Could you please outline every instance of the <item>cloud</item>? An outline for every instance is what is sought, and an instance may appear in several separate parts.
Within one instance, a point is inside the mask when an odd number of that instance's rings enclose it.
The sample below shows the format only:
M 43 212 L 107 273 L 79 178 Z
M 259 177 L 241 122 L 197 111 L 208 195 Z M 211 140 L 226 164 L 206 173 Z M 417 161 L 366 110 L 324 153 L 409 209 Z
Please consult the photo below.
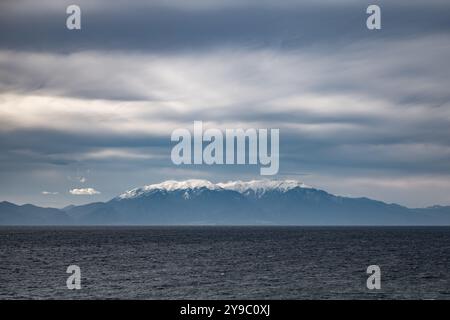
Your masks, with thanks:
M 315 1 L 307 0 L 270 1 L 266 0 L 183 1 L 179 0 L 135 1 L 131 3 L 123 1 L 92 0 L 76 1 L 82 9 L 82 32 L 72 33 L 65 28 L 65 10 L 70 1 L 7 1 L 0 10 L 0 47 L 23 50 L 60 52 L 64 53 L 89 50 L 148 51 L 161 53 L 202 50 L 226 46 L 241 47 L 257 47 L 300 48 L 321 43 L 338 45 L 368 38 L 373 39 L 407 37 L 411 34 L 424 35 L 446 29 L 450 26 L 448 1 L 438 0 L 424 2 L 416 0 L 376 1 L 382 8 L 383 32 L 375 34 L 368 31 L 365 25 L 366 15 L 365 11 L 370 2 L 351 0 L 337 2 L 328 0 Z
M 332 55 L 322 49 L 296 51 L 229 49 L 171 55 L 135 54 L 87 52 L 68 55 L 15 53 L 0 51 L 0 67 L 3 76 L 0 85 L 5 93 L 0 95 L 0 123 L 3 134 L 26 130 L 54 131 L 58 137 L 47 136 L 49 140 L 57 140 L 61 134 L 77 136 L 77 146 L 84 145 L 83 156 L 71 159 L 116 157 L 137 159 L 145 155 L 144 151 L 113 149 L 123 140 L 123 147 L 162 142 L 175 128 L 191 126 L 193 120 L 203 120 L 206 125 L 223 128 L 244 127 L 279 127 L 286 134 L 325 144 L 341 143 L 350 144 L 386 144 L 417 143 L 448 146 L 449 107 L 450 96 L 446 80 L 450 67 L 442 63 L 450 55 L 449 36 L 442 35 L 401 41 L 364 42 L 335 50 Z M 39 83 L 41 78 L 46 85 L 33 91 L 33 83 Z M 42 72 L 41 65 L 46 70 L 59 70 L 62 75 Z M 126 101 L 115 99 L 122 93 L 130 99 Z M 379 59 L 378 51 L 383 51 L 383 58 Z M 422 56 L 429 56 L 428 60 L 422 61 Z
M 42 191 L 42 194 L 45 195 L 56 195 L 60 193 L 58 192 L 54 192 L 46 191 Z
M 73 195 L 95 195 L 100 194 L 100 192 L 92 188 L 82 188 L 78 189 L 72 189 L 68 192 Z

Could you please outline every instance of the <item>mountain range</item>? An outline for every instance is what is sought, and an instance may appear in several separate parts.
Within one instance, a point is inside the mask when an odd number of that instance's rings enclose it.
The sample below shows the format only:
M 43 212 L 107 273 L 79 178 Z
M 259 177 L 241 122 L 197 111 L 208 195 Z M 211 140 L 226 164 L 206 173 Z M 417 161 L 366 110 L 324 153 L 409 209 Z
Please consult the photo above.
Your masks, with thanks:
M 353 198 L 333 195 L 325 191 L 313 188 L 294 180 L 273 180 L 235 181 L 224 183 L 213 183 L 206 180 L 188 180 L 184 181 L 167 181 L 130 190 L 106 202 L 97 202 L 79 206 L 69 206 L 62 209 L 37 207 L 29 204 L 19 206 L 5 201 L 0 203 L 0 225 L 450 225 L 450 206 L 436 206 L 424 208 L 409 208 L 396 204 L 390 204 L 366 198 Z

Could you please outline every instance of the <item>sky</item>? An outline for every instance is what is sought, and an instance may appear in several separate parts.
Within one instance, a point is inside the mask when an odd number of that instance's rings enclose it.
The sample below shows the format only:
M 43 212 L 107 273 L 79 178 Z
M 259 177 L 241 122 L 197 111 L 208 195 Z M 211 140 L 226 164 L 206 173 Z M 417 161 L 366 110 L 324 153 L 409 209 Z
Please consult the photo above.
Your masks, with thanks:
M 108 200 L 131 188 L 172 179 L 179 180 L 197 178 L 219 181 L 261 179 L 258 166 L 250 165 L 174 165 L 170 159 L 172 131 L 178 128 L 193 129 L 194 120 L 203 121 L 205 128 L 280 128 L 280 171 L 273 179 L 296 179 L 314 187 L 339 195 L 357 197 L 362 196 L 412 207 L 450 204 L 450 2 L 438 0 L 343 1 L 195 0 L 116 1 L 98 0 L 57 1 L 5 0 L 0 3 L 0 200 L 54 207 Z M 367 30 L 366 9 L 371 3 L 381 6 L 382 30 Z M 77 3 L 81 9 L 81 30 L 67 30 L 66 25 L 66 6 Z

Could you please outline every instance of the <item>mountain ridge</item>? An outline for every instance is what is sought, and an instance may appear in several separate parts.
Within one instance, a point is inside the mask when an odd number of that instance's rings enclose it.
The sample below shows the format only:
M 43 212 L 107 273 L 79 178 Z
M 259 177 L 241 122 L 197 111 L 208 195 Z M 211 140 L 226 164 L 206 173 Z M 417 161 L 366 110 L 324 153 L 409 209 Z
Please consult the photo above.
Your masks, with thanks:
M 27 225 L 151 225 L 323 225 L 450 225 L 450 206 L 433 206 L 425 208 L 408 208 L 394 203 L 390 204 L 364 197 L 354 198 L 333 195 L 325 191 L 308 186 L 297 180 L 268 180 L 232 181 L 220 183 L 213 183 L 207 180 L 191 179 L 180 181 L 170 180 L 129 190 L 106 202 L 96 202 L 78 206 L 68 206 L 62 209 L 36 207 L 32 205 L 19 206 L 6 201 L 0 202 L 0 225 L 22 224 Z
M 205 188 L 211 190 L 218 190 L 222 189 L 229 190 L 233 190 L 242 193 L 251 190 L 256 193 L 264 192 L 267 190 L 273 190 L 278 189 L 281 191 L 286 191 L 295 187 L 312 188 L 296 180 L 259 180 L 243 181 L 239 180 L 235 181 L 230 181 L 223 183 L 213 183 L 207 180 L 199 179 L 191 179 L 182 181 L 171 180 L 165 181 L 161 183 L 148 185 L 132 189 L 115 198 L 123 199 L 137 197 L 158 190 L 163 190 L 169 192 L 177 190 L 188 190 Z

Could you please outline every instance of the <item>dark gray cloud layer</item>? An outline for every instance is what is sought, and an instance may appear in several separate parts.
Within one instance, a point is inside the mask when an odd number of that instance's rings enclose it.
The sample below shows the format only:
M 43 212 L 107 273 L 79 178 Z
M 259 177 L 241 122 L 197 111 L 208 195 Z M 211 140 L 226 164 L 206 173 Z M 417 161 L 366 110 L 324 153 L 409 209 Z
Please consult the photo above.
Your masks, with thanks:
M 201 50 L 218 46 L 232 46 L 256 48 L 267 47 L 275 47 L 285 49 L 303 47 L 322 43 L 341 45 L 365 39 L 369 36 L 373 39 L 418 36 L 431 33 L 441 32 L 450 28 L 450 7 L 426 1 L 421 2 L 401 1 L 377 1 L 382 7 L 383 27 L 390 32 L 373 34 L 365 26 L 366 13 L 365 8 L 374 1 L 344 1 L 340 2 L 320 1 L 286 1 L 285 3 L 244 1 L 239 5 L 224 6 L 223 1 L 217 1 L 215 5 L 205 5 L 193 8 L 179 2 L 154 2 L 143 3 L 139 1 L 121 6 L 113 6 L 110 1 L 96 1 L 97 5 L 81 1 L 82 15 L 82 30 L 77 32 L 70 31 L 65 28 L 65 9 L 69 2 L 58 2 L 47 9 L 45 2 L 41 4 L 34 3 L 28 4 L 28 10 L 13 10 L 16 5 L 15 1 L 3 5 L 0 15 L 0 48 L 39 51 L 50 51 L 67 53 L 84 50 L 141 50 L 158 52 L 188 50 Z

